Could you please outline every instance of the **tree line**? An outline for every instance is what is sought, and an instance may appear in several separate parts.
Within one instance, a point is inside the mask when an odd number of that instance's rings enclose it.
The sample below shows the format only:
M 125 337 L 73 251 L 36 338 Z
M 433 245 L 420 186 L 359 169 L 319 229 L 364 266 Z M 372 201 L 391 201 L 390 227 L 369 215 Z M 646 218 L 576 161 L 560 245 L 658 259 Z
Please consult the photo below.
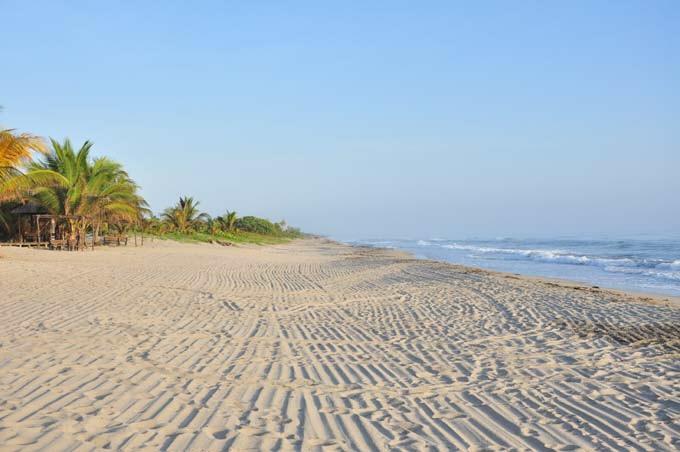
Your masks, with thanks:
M 301 231 L 286 226 L 285 222 L 273 223 L 268 220 L 251 216 L 239 218 L 233 210 L 214 218 L 198 209 L 199 203 L 192 196 L 180 197 L 177 204 L 164 210 L 160 216 L 153 215 L 137 184 L 119 163 L 107 157 L 92 157 L 92 142 L 86 142 L 76 149 L 68 139 L 61 142 L 51 139 L 48 144 L 40 138 L 31 134 L 19 133 L 12 129 L 0 129 L 0 238 L 6 240 L 16 236 L 17 216 L 11 212 L 19 206 L 30 204 L 59 219 L 71 240 L 83 240 L 87 237 L 94 241 L 103 234 L 124 234 L 132 230 L 161 235 L 171 233 L 184 235 L 197 233 L 229 239 L 245 233 L 283 237 L 298 237 Z

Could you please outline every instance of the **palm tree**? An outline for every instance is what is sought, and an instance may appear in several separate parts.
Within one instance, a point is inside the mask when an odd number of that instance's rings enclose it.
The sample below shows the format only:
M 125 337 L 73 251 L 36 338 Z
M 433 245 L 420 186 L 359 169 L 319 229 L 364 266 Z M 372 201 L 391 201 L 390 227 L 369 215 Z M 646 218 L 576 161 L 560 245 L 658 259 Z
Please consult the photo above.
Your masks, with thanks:
M 151 213 L 146 202 L 137 192 L 138 186 L 123 169 L 120 164 L 107 158 L 103 157 L 94 160 L 88 167 L 88 173 L 84 185 L 84 195 L 77 210 L 82 222 L 81 229 L 84 233 L 85 225 L 88 220 L 92 222 L 94 237 L 96 238 L 103 223 L 118 225 L 125 225 L 140 224 L 143 215 Z
M 9 201 L 18 201 L 22 199 L 14 186 L 13 188 L 13 181 L 18 177 L 22 175 L 20 168 L 29 162 L 34 152 L 43 153 L 47 150 L 44 141 L 39 137 L 29 134 L 16 134 L 13 129 L 0 129 L 0 226 L 9 231 L 9 219 L 11 215 L 8 211 L 16 204 L 10 204 L 2 207 L 1 203 Z
M 43 140 L 39 137 L 29 134 L 15 134 L 13 129 L 0 130 L 0 201 L 5 201 L 18 198 L 16 183 L 11 182 L 22 174 L 19 168 L 29 163 L 34 152 L 41 153 L 45 153 L 47 149 Z M 34 177 L 39 178 L 40 174 L 35 174 Z
M 168 208 L 162 213 L 161 217 L 173 227 L 177 232 L 185 233 L 196 228 L 201 222 L 206 220 L 210 217 L 205 213 L 201 213 L 198 209 L 199 202 L 195 201 L 193 197 L 180 197 L 178 202 L 175 206 Z
M 217 217 L 213 218 L 208 218 L 206 221 L 206 228 L 208 232 L 212 235 L 217 235 L 219 232 L 223 231 L 223 227 L 222 218 L 220 217 Z
M 15 134 L 13 129 L 0 130 L 0 179 L 5 179 L 16 171 L 20 165 L 29 161 L 33 152 L 46 153 L 46 148 L 44 141 L 39 137 L 28 134 Z
M 235 211 L 227 211 L 226 215 L 223 216 L 224 222 L 226 227 L 226 231 L 231 232 L 235 230 L 235 224 L 237 220 L 237 212 Z
M 147 206 L 143 198 L 137 193 L 138 187 L 118 163 L 106 158 L 89 159 L 92 143 L 87 141 L 76 152 L 67 138 L 63 144 L 51 139 L 52 150 L 41 160 L 30 163 L 26 174 L 11 179 L 9 186 L 14 190 L 46 207 L 52 214 L 65 216 L 69 224 L 72 240 L 78 232 L 83 239 L 87 230 L 91 227 L 96 237 L 102 224 L 106 222 L 116 224 L 136 222 Z
M 216 235 L 217 232 L 231 232 L 235 230 L 235 223 L 237 219 L 236 212 L 231 212 L 227 211 L 226 215 L 219 216 L 213 219 L 208 220 L 208 224 L 207 225 L 212 235 Z

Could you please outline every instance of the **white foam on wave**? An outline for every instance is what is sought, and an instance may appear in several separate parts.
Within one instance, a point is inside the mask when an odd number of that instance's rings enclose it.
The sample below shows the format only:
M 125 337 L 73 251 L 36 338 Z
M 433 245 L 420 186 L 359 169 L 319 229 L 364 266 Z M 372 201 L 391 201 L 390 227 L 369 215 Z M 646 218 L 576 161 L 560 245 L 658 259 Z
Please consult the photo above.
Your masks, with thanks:
M 680 270 L 680 259 L 669 263 L 662 263 L 657 265 L 657 268 L 675 270 Z
M 560 262 L 576 264 L 587 264 L 591 259 L 586 256 L 579 256 L 568 254 L 561 250 L 524 249 L 485 247 L 481 247 L 469 245 L 462 245 L 455 243 L 441 246 L 445 248 L 471 251 L 481 253 L 508 254 L 522 256 L 535 260 L 550 262 Z
M 427 241 L 423 240 L 418 240 L 417 243 L 418 246 L 431 246 L 431 243 Z
M 362 245 L 381 247 L 383 247 L 387 245 L 392 245 L 394 241 L 386 240 L 357 240 L 351 243 Z
M 646 276 L 659 279 L 664 279 L 676 281 L 680 281 L 680 272 L 676 271 L 667 271 L 657 270 L 657 271 L 646 269 L 640 268 L 618 267 L 613 266 L 611 267 L 605 267 L 604 270 L 609 272 L 630 274 L 635 275 L 639 275 Z
M 505 254 L 540 262 L 563 264 L 597 266 L 608 272 L 634 274 L 663 279 L 680 280 L 680 259 L 672 262 L 658 262 L 642 260 L 638 261 L 628 258 L 605 258 L 571 254 L 562 250 L 526 249 L 502 248 L 465 245 L 454 243 L 441 246 L 444 248 L 468 251 L 485 254 Z

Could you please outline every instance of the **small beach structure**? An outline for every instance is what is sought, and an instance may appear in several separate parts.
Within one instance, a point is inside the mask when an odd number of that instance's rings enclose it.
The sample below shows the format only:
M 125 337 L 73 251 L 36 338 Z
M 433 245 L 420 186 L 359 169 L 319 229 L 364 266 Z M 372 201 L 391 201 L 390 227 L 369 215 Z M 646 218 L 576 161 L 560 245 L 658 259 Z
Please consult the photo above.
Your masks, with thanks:
M 49 215 L 47 209 L 37 204 L 32 203 L 28 203 L 12 209 L 11 213 L 17 217 L 17 226 L 15 235 L 10 243 L 29 246 L 39 246 L 44 243 L 49 243 L 49 235 L 46 233 L 52 223 L 49 219 L 49 225 L 45 224 L 44 218 L 41 225 L 41 217 Z
M 11 213 L 17 217 L 17 224 L 16 231 L 10 242 L 4 243 L 4 245 L 34 247 L 42 247 L 56 249 L 78 249 L 86 246 L 85 237 L 70 237 L 69 221 L 78 221 L 84 217 L 78 216 L 52 215 L 43 206 L 33 203 L 28 203 L 12 209 Z

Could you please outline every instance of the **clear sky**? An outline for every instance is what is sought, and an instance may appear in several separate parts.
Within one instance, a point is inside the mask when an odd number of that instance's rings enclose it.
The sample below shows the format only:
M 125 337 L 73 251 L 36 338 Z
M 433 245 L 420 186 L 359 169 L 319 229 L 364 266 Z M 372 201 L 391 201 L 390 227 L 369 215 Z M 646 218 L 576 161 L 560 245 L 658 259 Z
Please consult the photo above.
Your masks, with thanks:
M 0 125 L 61 139 L 68 136 L 78 144 L 87 139 L 95 142 L 95 151 L 123 162 L 156 212 L 183 195 L 194 195 L 211 215 L 229 210 L 281 219 L 310 231 L 344 238 L 514 235 L 667 233 L 680 230 L 680 1 L 501 1 L 497 2 L 407 1 L 75 2 L 1 1 Z

